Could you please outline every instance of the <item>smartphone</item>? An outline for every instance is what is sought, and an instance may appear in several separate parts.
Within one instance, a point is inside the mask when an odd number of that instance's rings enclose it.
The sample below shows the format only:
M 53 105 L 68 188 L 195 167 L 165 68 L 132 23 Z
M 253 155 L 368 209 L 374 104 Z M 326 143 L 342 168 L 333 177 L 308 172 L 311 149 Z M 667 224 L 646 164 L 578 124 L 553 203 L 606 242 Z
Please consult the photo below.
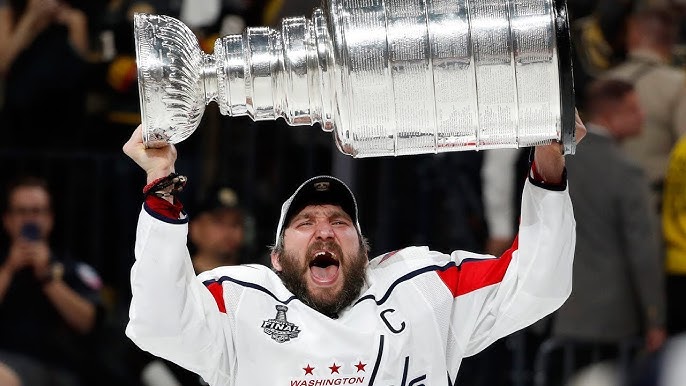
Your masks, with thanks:
M 37 224 L 33 223 L 27 223 L 22 226 L 20 233 L 23 238 L 28 241 L 35 241 L 40 240 L 41 236 L 40 228 Z

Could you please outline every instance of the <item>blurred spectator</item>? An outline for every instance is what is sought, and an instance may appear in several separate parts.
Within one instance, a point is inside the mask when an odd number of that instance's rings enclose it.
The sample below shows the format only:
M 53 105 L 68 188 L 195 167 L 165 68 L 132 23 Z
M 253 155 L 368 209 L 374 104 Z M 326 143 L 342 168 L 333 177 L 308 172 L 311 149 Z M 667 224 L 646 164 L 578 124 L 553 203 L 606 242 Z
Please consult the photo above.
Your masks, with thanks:
M 686 290 L 686 135 L 677 144 L 672 153 L 667 174 L 665 185 L 663 209 L 663 228 L 666 250 L 666 254 L 668 322 L 667 326 L 670 333 L 686 333 L 686 308 L 683 301 Z
M 626 53 L 625 31 L 628 17 L 643 0 L 582 0 L 568 2 L 573 43 L 574 81 L 577 90 L 584 90 L 591 81 L 596 78 L 599 74 L 624 60 Z M 578 105 L 584 106 L 584 93 L 579 93 L 576 100 Z
M 82 130 L 85 117 L 85 102 L 87 73 L 86 69 L 89 47 L 88 22 L 84 13 L 64 0 L 0 0 L 0 76 L 5 77 L 5 99 L 2 113 L 3 145 L 10 147 L 64 146 L 83 143 Z
M 627 34 L 628 59 L 622 64 L 611 70 L 606 76 L 630 82 L 634 85 L 639 98 L 639 103 L 645 114 L 645 119 L 642 132 L 638 136 L 625 140 L 622 146 L 630 156 L 641 165 L 653 189 L 652 199 L 657 209 L 661 196 L 661 191 L 670 152 L 680 135 L 686 132 L 686 72 L 669 66 L 677 32 L 675 21 L 671 13 L 661 9 L 651 9 L 632 15 Z
M 54 225 L 50 194 L 44 181 L 36 178 L 25 178 L 10 186 L 7 195 L 7 206 L 3 216 L 3 224 L 10 241 L 6 251 L 0 257 L 0 361 L 8 365 L 19 375 L 23 384 L 32 386 L 51 385 L 80 385 L 79 379 L 88 355 L 87 346 L 89 335 L 94 329 L 99 315 L 99 290 L 102 284 L 98 275 L 90 266 L 83 263 L 56 256 L 50 247 L 49 237 Z
M 239 205 L 238 197 L 235 191 L 228 187 L 218 187 L 211 190 L 196 208 L 189 226 L 189 236 L 195 251 L 192 256 L 192 261 L 197 274 L 221 266 L 244 264 L 243 249 L 246 243 L 246 225 L 244 211 Z
M 617 80 L 599 80 L 591 84 L 587 93 L 587 116 L 588 136 L 574 156 L 567 159 L 571 195 L 577 222 L 577 234 L 572 293 L 569 299 L 554 316 L 552 331 L 554 337 L 569 339 L 577 343 L 577 364 L 582 365 L 586 353 L 598 352 L 598 359 L 611 359 L 618 356 L 618 347 L 643 334 L 645 349 L 652 352 L 660 348 L 665 339 L 664 316 L 663 272 L 658 254 L 657 224 L 654 223 L 649 206 L 648 187 L 642 171 L 623 154 L 619 146 L 622 140 L 640 134 L 643 117 L 636 93 L 631 84 Z

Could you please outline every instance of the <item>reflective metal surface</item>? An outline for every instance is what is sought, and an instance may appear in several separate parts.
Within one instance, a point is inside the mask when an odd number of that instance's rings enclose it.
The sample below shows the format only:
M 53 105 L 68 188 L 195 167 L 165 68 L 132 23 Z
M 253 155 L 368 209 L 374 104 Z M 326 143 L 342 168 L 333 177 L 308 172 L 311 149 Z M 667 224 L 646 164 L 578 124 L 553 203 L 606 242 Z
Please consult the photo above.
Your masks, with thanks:
M 278 30 L 262 27 L 247 28 L 242 35 L 231 35 L 216 40 L 213 54 L 202 53 L 192 32 L 176 19 L 158 15 L 136 14 L 134 22 L 144 136 L 147 146 L 155 146 L 159 141 L 176 143 L 185 139 L 196 129 L 206 104 L 216 100 L 223 115 L 247 115 L 256 120 L 285 119 L 291 126 L 320 124 L 325 131 L 333 131 L 339 149 L 350 156 L 363 157 L 529 146 L 562 139 L 567 153 L 574 153 L 574 108 L 568 23 L 564 0 L 329 0 L 313 11 L 311 18 L 299 17 L 283 19 Z

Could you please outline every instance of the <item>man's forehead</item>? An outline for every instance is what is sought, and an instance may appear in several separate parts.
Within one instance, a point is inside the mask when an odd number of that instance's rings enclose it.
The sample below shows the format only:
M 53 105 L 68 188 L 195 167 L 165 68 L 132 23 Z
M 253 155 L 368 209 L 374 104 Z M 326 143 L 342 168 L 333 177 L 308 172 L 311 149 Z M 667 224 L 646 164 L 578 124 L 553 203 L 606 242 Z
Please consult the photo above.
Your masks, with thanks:
M 28 186 L 20 186 L 13 190 L 10 194 L 8 198 L 10 203 L 24 203 L 28 202 L 32 203 L 36 202 L 41 203 L 49 203 L 50 199 L 50 195 L 46 190 L 40 187 Z
M 293 216 L 291 222 L 297 218 L 310 217 L 323 216 L 327 217 L 342 216 L 351 219 L 350 215 L 343 210 L 341 206 L 334 204 L 314 204 L 306 206 Z

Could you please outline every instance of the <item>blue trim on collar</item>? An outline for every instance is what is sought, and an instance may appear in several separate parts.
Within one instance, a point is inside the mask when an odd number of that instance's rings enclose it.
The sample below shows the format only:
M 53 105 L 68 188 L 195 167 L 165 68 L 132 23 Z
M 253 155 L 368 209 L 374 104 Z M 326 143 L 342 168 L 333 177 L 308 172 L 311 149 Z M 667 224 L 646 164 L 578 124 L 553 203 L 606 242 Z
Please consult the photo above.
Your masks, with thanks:
M 189 218 L 184 211 L 180 211 L 184 217 L 180 219 L 175 219 L 164 216 L 156 212 L 152 209 L 145 203 L 143 205 L 144 210 L 151 216 L 161 221 L 172 224 L 184 224 L 189 222 Z
M 223 276 L 218 279 L 212 279 L 203 281 L 203 285 L 207 286 L 215 282 L 220 284 L 225 281 L 229 281 L 244 287 L 251 288 L 262 292 L 268 295 L 278 302 L 284 304 L 288 304 L 297 297 L 294 294 L 289 298 L 285 300 L 281 300 L 269 290 L 264 287 L 257 284 L 238 280 L 227 276 Z
M 453 261 L 449 261 L 445 266 L 432 265 L 424 267 L 408 273 L 402 276 L 393 282 L 388 288 L 385 294 L 381 298 L 380 300 L 377 300 L 375 296 L 371 294 L 363 296 L 354 303 L 353 306 L 365 300 L 373 300 L 377 305 L 381 305 L 387 301 L 395 287 L 402 282 L 407 281 L 421 274 L 428 273 L 426 272 L 444 271 L 452 267 L 460 267 Z

